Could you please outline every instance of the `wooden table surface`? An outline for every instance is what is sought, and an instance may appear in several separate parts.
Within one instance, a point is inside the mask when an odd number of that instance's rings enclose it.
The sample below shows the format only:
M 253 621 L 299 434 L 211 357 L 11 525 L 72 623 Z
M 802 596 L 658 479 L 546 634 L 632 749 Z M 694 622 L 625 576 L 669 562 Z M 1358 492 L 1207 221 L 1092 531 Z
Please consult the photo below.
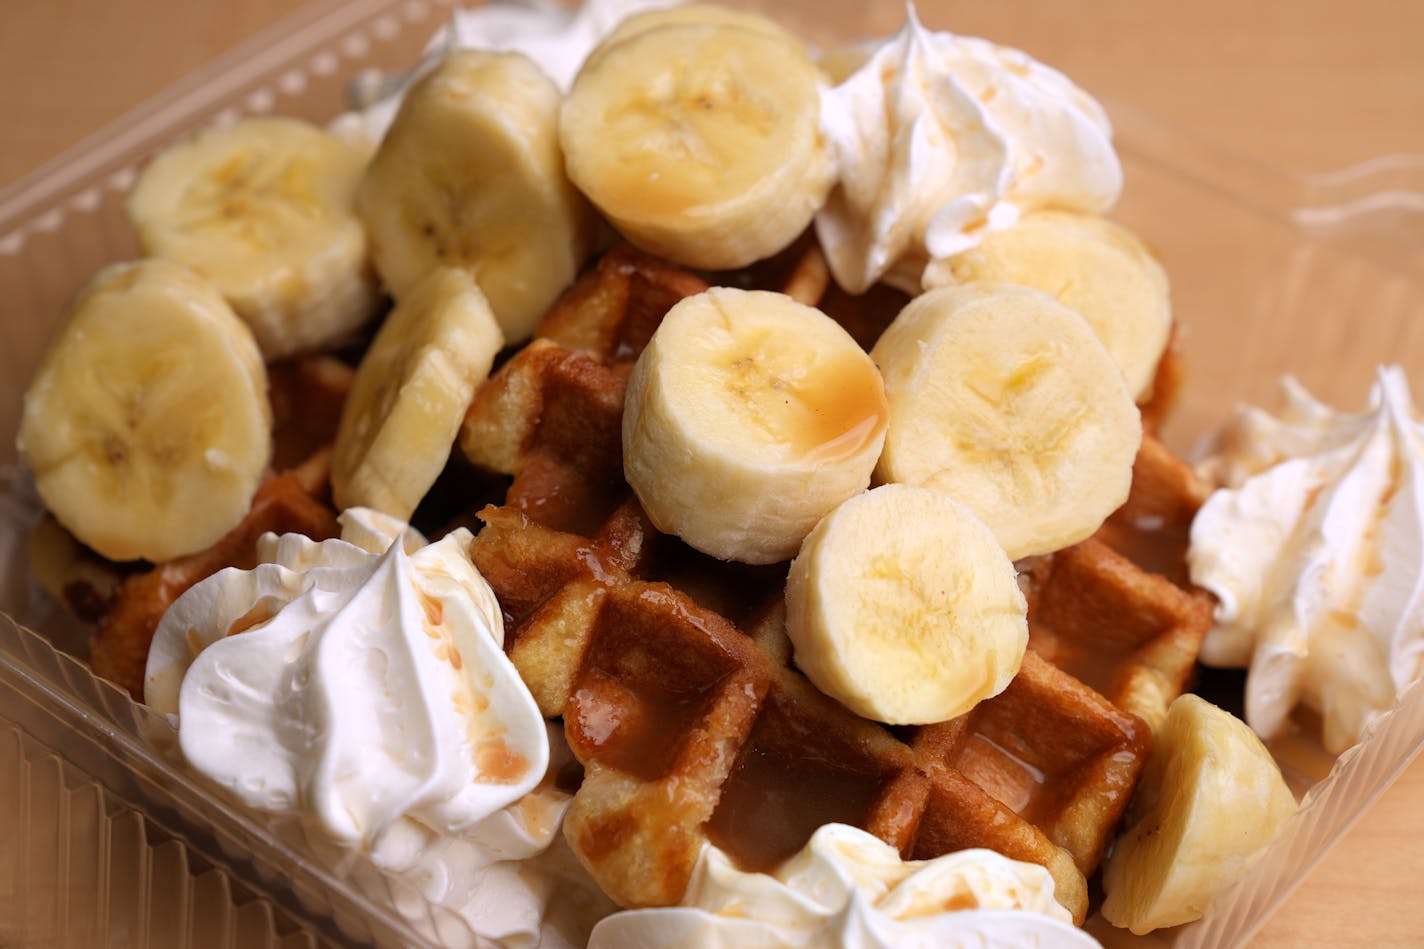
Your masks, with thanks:
M 1174 124 L 1281 167 L 1306 172 L 1326 171 L 1386 153 L 1424 153 L 1424 4 L 1416 0 L 1202 0 L 1186 3 L 1097 0 L 1067 4 L 1057 0 L 919 0 L 920 17 L 929 25 L 1019 46 L 1069 74 L 1095 94 L 1150 109 Z M 5 0 L 0 38 L 0 188 L 18 178 L 189 71 L 294 9 L 298 0 L 124 0 Z M 1424 944 L 1424 759 L 1416 761 L 1339 843 L 1251 943 L 1257 947 Z M 903 14 L 895 3 L 795 0 L 869 34 L 893 31 Z

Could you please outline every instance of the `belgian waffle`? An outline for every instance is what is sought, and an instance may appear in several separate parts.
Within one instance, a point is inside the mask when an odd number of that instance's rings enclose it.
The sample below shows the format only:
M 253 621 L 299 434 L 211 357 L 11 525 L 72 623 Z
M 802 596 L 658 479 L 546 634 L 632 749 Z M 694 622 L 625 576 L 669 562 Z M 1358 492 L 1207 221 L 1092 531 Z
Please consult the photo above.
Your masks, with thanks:
M 256 542 L 264 532 L 298 532 L 319 540 L 336 536 L 340 531 L 328 501 L 329 451 L 352 371 L 333 357 L 316 356 L 280 364 L 270 369 L 270 392 L 274 422 L 273 472 L 263 481 L 244 520 L 209 549 L 127 576 L 105 595 L 102 609 L 95 610 L 98 625 L 91 642 L 90 662 L 95 673 L 120 685 L 141 701 L 150 641 L 163 614 L 176 598 L 199 581 L 226 567 L 249 569 L 256 566 Z
M 1137 458 L 1128 501 L 1087 541 L 1039 559 L 1028 575 L 1030 647 L 1156 728 L 1164 721 L 1169 704 L 1187 687 L 1204 636 L 1211 626 L 1213 605 L 1210 595 L 1189 584 L 1186 554 L 1191 521 L 1208 490 L 1191 468 L 1150 435 L 1145 437 Z
M 504 506 L 486 508 L 471 555 L 496 591 L 506 615 L 507 648 L 547 717 L 559 717 L 586 775 L 566 821 L 568 840 L 611 897 L 626 906 L 671 904 L 679 900 L 702 842 L 711 839 L 748 868 L 770 868 L 800 847 L 818 825 L 835 820 L 867 828 L 914 859 L 979 845 L 1046 866 L 1055 878 L 1059 899 L 1081 921 L 1087 908 L 1086 885 L 1129 798 L 1151 739 L 1135 709 L 1151 712 L 1190 669 L 1200 635 L 1179 631 L 1188 621 L 1172 610 L 1158 627 L 1140 619 L 1136 597 L 1192 595 L 1132 564 L 1100 540 L 1083 545 L 1116 568 L 1119 587 L 1102 580 L 1103 595 L 1084 606 L 1071 591 L 1084 556 L 1075 551 L 1044 560 L 1029 581 L 1037 630 L 1020 673 L 1005 691 L 957 720 L 925 727 L 892 729 L 858 718 L 811 686 L 791 665 L 779 608 L 786 567 L 753 568 L 714 561 L 655 531 L 623 482 L 619 428 L 628 369 L 669 306 L 708 282 L 622 247 L 585 274 L 541 324 L 540 339 L 515 356 L 476 393 L 461 441 L 472 462 L 514 477 Z M 1044 658 L 1054 643 L 1084 643 L 1089 619 L 1116 630 L 1136 645 L 1107 657 L 1102 694 Z M 888 295 L 847 318 L 864 345 L 892 318 L 900 302 Z M 779 270 L 775 286 L 815 287 L 813 246 Z M 826 302 L 838 317 L 855 307 L 845 298 Z

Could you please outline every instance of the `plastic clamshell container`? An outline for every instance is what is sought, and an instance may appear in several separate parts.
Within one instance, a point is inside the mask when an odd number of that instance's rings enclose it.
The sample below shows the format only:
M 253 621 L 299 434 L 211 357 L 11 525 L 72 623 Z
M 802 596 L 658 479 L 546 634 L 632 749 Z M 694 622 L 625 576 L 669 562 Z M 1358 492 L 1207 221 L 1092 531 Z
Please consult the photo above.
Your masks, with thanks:
M 319 0 L 200 71 L 0 195 L 0 452 L 0 641 L 0 923 L 0 945 L 305 947 L 325 942 L 406 945 L 471 942 L 464 925 L 436 907 L 415 905 L 357 871 L 336 875 L 317 859 L 298 832 L 218 797 L 182 766 L 173 725 L 97 678 L 63 650 L 83 651 L 67 624 L 5 565 L 22 562 L 24 531 L 36 508 L 12 462 L 21 396 L 66 301 L 99 266 L 137 255 L 122 204 L 139 166 L 158 149 L 193 129 L 251 114 L 283 114 L 325 122 L 346 108 L 348 84 L 362 69 L 407 70 L 450 11 L 448 0 Z M 1289 371 L 1327 402 L 1347 408 L 1361 405 L 1380 361 L 1424 371 L 1424 156 L 1383 159 L 1330 176 L 1305 179 L 1251 163 L 1165 126 L 1147 114 L 1109 102 L 1127 185 L 1114 217 L 1140 233 L 1161 256 L 1171 277 L 1187 381 L 1164 438 L 1185 454 L 1241 401 L 1274 406 L 1275 379 Z M 1113 945 L 1219 946 L 1241 944 L 1424 745 L 1424 688 L 1415 687 L 1363 742 L 1335 760 L 1303 740 L 1272 746 L 1304 806 L 1248 878 L 1217 899 L 1203 921 L 1142 940 L 1098 924 L 1093 933 Z M 807 34 L 819 43 L 848 38 L 823 21 Z

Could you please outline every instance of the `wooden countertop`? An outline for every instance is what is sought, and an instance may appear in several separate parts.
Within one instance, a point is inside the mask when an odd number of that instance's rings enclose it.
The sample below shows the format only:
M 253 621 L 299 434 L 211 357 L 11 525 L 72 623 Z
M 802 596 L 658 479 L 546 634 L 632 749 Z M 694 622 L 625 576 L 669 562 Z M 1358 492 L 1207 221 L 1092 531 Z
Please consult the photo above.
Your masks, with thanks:
M 1424 151 L 1424 5 L 1416 0 L 1198 0 L 1194 4 L 1107 0 L 1066 4 L 1053 0 L 1006 0 L 1000 4 L 961 0 L 919 0 L 920 17 L 929 25 L 1021 47 L 1068 74 L 1097 95 L 1148 109 L 1179 126 L 1280 167 L 1307 172 L 1324 171 L 1386 153 Z M 294 9 L 298 0 L 246 0 L 242 3 L 174 0 L 49 0 L 7 4 L 0 39 L 0 124 L 5 130 L 0 156 L 0 187 L 23 175 L 181 76 Z M 1424 945 L 1424 806 L 1424 760 L 1416 761 L 1327 856 L 1252 942 L 1257 947 Z M 890 32 L 903 15 L 897 3 L 796 0 L 777 7 L 816 9 L 821 23 L 840 15 L 861 35 Z

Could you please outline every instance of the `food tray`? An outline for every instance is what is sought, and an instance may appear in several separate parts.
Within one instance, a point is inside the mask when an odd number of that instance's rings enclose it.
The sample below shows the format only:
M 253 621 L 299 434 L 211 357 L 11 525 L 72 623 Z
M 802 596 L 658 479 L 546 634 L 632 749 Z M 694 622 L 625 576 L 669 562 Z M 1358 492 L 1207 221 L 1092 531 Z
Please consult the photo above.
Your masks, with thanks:
M 410 926 L 382 893 L 323 869 L 297 833 L 217 799 L 180 766 L 172 725 L 99 680 L 51 643 L 76 648 L 62 621 L 9 567 L 23 561 L 20 534 L 33 510 L 23 477 L 12 469 L 21 395 L 66 300 L 99 266 L 137 253 L 121 207 L 141 161 L 188 129 L 261 112 L 327 120 L 345 108 L 348 82 L 363 69 L 407 69 L 450 10 L 443 0 L 319 0 L 181 82 L 0 195 L 0 423 L 0 618 L 0 876 L 0 945 L 308 946 L 326 942 L 421 945 L 436 933 L 459 937 L 454 922 L 430 914 Z M 1107 101 L 1124 163 L 1126 190 L 1115 216 L 1142 235 L 1161 256 L 1171 276 L 1188 382 L 1165 438 L 1186 453 L 1240 401 L 1273 404 L 1275 378 L 1292 371 L 1322 398 L 1347 408 L 1361 404 L 1378 361 L 1398 361 L 1416 376 L 1424 365 L 1424 158 L 1383 159 L 1331 176 L 1306 179 L 1254 164 L 1165 126 L 1148 114 Z M 1309 790 L 1302 812 L 1257 869 L 1198 923 L 1147 941 L 1098 929 L 1107 944 L 1233 945 L 1244 941 L 1424 744 L 1424 689 L 1414 688 L 1368 739 L 1336 762 L 1301 740 L 1274 746 L 1298 792 Z M 822 21 L 804 32 L 821 43 L 836 39 L 835 25 Z

